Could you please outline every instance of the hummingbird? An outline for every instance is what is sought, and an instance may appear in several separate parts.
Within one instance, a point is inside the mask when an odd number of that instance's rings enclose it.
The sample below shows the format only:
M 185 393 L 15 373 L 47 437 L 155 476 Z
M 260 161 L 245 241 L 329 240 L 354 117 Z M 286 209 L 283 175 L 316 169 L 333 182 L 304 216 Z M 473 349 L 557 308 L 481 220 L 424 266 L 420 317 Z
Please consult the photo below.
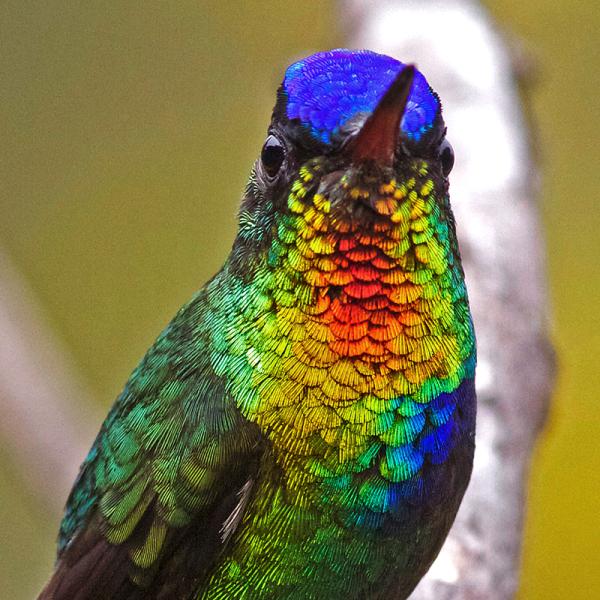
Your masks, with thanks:
M 337 49 L 310 55 L 286 68 L 266 137 L 242 197 L 237 235 L 223 268 L 179 310 L 135 369 L 101 427 L 70 493 L 60 528 L 55 572 L 39 596 L 40 600 L 130 599 L 406 599 L 433 562 L 452 524 L 470 477 L 474 450 L 476 345 L 448 190 L 454 155 L 447 137 L 440 100 L 416 66 L 366 50 Z

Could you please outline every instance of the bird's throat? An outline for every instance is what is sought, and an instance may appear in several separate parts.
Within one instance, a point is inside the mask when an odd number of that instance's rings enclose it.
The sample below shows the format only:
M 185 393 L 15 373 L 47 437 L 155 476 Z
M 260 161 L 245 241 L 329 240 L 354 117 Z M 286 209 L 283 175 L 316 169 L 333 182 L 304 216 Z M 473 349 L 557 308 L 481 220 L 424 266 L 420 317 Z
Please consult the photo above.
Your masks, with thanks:
M 227 315 L 231 353 L 236 353 L 232 391 L 245 415 L 268 429 L 302 428 L 301 436 L 283 436 L 297 445 L 314 431 L 336 430 L 368 404 L 393 412 L 401 403 L 414 412 L 443 393 L 451 393 L 474 372 L 474 339 L 452 222 L 423 161 L 416 161 L 410 175 L 402 181 L 390 180 L 373 187 L 354 185 L 342 178 L 332 194 L 325 193 L 314 170 L 303 168 L 291 191 L 288 202 L 289 211 L 280 218 L 264 263 L 253 274 L 251 285 L 240 285 L 236 292 L 236 314 Z M 362 204 L 358 210 L 345 210 L 344 201 Z

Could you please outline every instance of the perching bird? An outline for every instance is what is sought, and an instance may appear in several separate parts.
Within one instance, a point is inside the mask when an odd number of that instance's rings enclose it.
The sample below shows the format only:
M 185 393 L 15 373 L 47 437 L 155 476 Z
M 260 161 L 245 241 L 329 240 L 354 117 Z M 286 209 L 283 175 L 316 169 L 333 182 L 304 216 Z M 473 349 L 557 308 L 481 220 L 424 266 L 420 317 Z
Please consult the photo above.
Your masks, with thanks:
M 472 470 L 475 420 L 475 341 L 448 193 L 448 176 L 454 162 L 437 96 L 416 68 L 368 51 L 334 50 L 300 60 L 287 69 L 260 157 L 255 164 L 242 199 L 237 237 L 223 269 L 178 312 L 134 371 L 104 423 L 72 489 L 61 526 L 56 571 L 39 598 L 46 600 L 123 599 L 321 599 L 406 598 L 433 562 L 454 519 Z

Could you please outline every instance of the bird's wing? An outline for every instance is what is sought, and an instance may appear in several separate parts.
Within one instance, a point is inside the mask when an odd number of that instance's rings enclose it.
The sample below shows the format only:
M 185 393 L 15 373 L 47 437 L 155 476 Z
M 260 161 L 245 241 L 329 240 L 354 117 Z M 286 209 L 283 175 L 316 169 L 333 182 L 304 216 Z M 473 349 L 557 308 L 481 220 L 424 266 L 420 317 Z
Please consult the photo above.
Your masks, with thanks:
M 159 338 L 132 376 L 105 421 L 71 491 L 60 532 L 58 558 L 54 576 L 40 595 L 40 600 L 83 600 L 89 598 L 182 598 L 212 565 L 237 527 L 249 498 L 263 452 L 259 430 L 241 415 L 210 365 L 210 320 L 202 316 L 203 299 L 198 297 L 182 310 Z

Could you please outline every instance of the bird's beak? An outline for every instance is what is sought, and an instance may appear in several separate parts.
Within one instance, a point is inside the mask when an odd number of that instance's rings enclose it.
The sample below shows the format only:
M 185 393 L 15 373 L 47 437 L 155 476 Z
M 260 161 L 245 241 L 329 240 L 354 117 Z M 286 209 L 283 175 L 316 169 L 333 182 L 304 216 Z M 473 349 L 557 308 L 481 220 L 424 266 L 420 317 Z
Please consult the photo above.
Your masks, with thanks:
M 402 116 L 404 114 L 414 78 L 415 69 L 414 65 L 408 65 L 400 71 L 358 133 L 352 146 L 351 157 L 353 162 L 373 161 L 383 166 L 393 166 Z

